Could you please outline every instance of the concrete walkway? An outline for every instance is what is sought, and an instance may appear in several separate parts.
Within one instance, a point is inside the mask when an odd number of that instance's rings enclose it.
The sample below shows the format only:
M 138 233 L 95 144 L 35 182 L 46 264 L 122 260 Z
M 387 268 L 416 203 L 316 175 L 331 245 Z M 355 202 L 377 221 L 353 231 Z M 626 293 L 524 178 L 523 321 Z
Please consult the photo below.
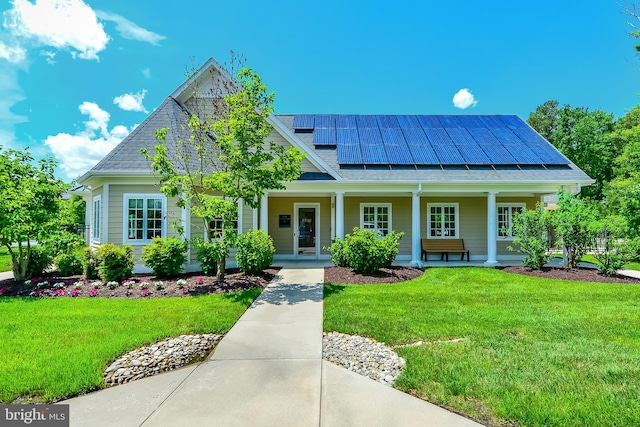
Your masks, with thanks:
M 284 268 L 223 339 L 210 357 L 200 364 L 115 387 L 63 402 L 70 404 L 71 426 L 253 426 L 479 426 L 475 422 L 322 360 L 323 268 Z

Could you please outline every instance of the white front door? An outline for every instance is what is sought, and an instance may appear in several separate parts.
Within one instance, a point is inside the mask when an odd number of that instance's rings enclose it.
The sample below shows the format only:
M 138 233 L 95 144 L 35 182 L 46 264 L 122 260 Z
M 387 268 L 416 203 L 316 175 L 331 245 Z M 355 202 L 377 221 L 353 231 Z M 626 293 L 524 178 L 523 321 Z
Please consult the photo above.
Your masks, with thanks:
M 294 203 L 294 253 L 297 258 L 312 258 L 317 259 L 319 253 L 320 235 L 319 230 L 320 226 L 319 217 L 320 203 Z

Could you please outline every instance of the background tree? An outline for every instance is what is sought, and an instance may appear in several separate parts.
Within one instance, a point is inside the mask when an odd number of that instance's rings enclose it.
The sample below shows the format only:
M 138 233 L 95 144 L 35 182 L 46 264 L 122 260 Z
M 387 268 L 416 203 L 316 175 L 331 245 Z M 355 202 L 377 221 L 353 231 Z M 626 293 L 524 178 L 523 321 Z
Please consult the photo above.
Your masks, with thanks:
M 167 141 L 168 129 L 160 129 L 157 133 L 157 143 L 153 156 L 143 150 L 143 154 L 152 160 L 151 165 L 160 178 L 162 192 L 169 197 L 178 197 L 178 206 L 191 208 L 192 215 L 202 218 L 209 243 L 215 242 L 219 246 L 217 276 L 220 281 L 224 279 L 225 259 L 234 240 L 233 221 L 238 219 L 238 201 L 242 201 L 253 208 L 259 207 L 261 198 L 267 189 L 285 189 L 283 182 L 297 179 L 302 173 L 301 165 L 304 155 L 298 148 L 286 148 L 273 142 L 265 141 L 273 127 L 266 121 L 273 111 L 274 94 L 268 92 L 259 75 L 253 70 L 243 67 L 234 77 L 230 74 L 215 82 L 208 98 L 200 97 L 198 88 L 194 89 L 193 113 L 187 118 L 184 128 L 189 137 L 179 137 L 174 141 Z M 215 221 L 222 223 L 222 231 L 215 236 L 208 225 Z M 171 134 L 180 135 L 180 131 Z
M 42 159 L 36 165 L 28 150 L 19 151 L 11 150 L 3 151 L 0 146 L 0 244 L 8 249 L 12 261 L 14 278 L 18 280 L 25 280 L 27 275 L 32 251 L 31 241 L 43 241 L 58 227 L 59 201 L 63 192 L 67 189 L 67 185 L 54 176 L 55 162 L 51 159 Z
M 559 113 L 559 103 L 555 100 L 550 100 L 538 106 L 534 112 L 530 113 L 527 123 L 533 128 L 542 136 L 549 141 L 553 143 L 553 134 L 558 125 Z

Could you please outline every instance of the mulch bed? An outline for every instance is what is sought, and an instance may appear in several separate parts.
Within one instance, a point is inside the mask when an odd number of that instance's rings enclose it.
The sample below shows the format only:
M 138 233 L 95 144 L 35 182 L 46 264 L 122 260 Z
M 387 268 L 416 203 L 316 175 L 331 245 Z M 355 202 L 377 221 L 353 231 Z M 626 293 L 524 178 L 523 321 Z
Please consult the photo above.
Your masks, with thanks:
M 595 269 L 589 268 L 581 268 L 545 267 L 541 270 L 534 270 L 528 267 L 522 266 L 514 266 L 512 267 L 502 267 L 501 270 L 507 272 L 532 276 L 551 279 L 572 280 L 578 280 L 591 282 L 612 283 L 616 283 L 639 284 L 640 280 L 624 276 L 618 275 L 609 277 L 601 274 Z
M 410 280 L 423 275 L 424 272 L 420 269 L 411 267 L 405 267 L 394 266 L 380 269 L 377 273 L 369 274 L 365 274 L 355 273 L 350 267 L 326 267 L 324 271 L 324 279 L 325 283 L 342 284 L 365 284 L 388 283 L 396 283 Z
M 135 274 L 130 280 L 135 281 L 129 285 L 120 283 L 112 289 L 98 280 L 83 280 L 82 276 L 66 276 L 62 277 L 54 273 L 46 274 L 39 278 L 33 279 L 30 286 L 25 286 L 23 281 L 16 281 L 12 279 L 0 281 L 0 296 L 33 296 L 58 298 L 81 297 L 100 297 L 129 299 L 152 298 L 161 298 L 233 292 L 266 287 L 279 271 L 279 267 L 271 267 L 259 276 L 246 276 L 237 269 L 227 269 L 225 276 L 225 281 L 218 283 L 215 276 L 206 276 L 196 273 L 183 275 L 179 278 L 165 279 L 159 279 L 152 275 Z M 185 283 L 180 285 L 177 279 L 183 279 Z M 146 283 L 147 290 L 143 289 L 142 283 Z

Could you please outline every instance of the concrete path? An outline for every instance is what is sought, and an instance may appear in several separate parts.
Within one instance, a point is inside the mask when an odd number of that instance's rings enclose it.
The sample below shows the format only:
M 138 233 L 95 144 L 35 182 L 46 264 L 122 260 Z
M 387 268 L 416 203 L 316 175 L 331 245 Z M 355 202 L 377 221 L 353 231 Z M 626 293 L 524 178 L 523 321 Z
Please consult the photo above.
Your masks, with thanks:
M 468 419 L 322 360 L 323 268 L 284 268 L 223 339 L 210 357 L 200 364 L 115 387 L 63 402 L 70 404 L 71 426 L 241 426 L 479 426 Z

